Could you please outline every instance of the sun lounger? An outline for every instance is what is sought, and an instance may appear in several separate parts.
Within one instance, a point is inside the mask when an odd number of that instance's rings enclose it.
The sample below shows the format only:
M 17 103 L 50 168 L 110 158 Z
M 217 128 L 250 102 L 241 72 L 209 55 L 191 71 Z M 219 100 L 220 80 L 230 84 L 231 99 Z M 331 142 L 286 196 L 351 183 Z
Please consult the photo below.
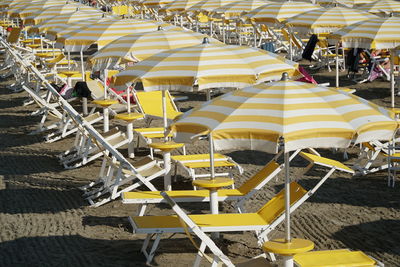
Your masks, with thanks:
M 218 262 L 230 267 L 271 267 L 272 265 L 268 263 L 264 257 L 257 257 L 246 261 L 241 263 L 235 264 L 229 259 L 206 233 L 202 230 L 200 226 L 178 206 L 174 199 L 170 197 L 170 192 L 162 192 L 161 195 L 165 200 L 172 208 L 178 216 L 181 224 L 185 232 L 189 239 L 198 251 L 197 256 L 193 265 L 195 267 L 199 266 L 202 258 L 206 258 L 213 266 L 219 266 Z M 199 246 L 197 245 L 192 237 L 190 232 L 194 233 L 201 241 L 201 245 Z M 204 252 L 207 246 L 213 254 L 215 257 L 208 257 Z
M 249 199 L 259 190 L 280 172 L 283 168 L 283 164 L 279 165 L 274 159 L 265 166 L 237 189 L 220 189 L 218 192 L 218 201 L 236 201 L 235 207 L 240 213 L 244 212 L 244 204 Z M 165 202 L 164 198 L 161 196 L 159 191 L 142 191 L 138 192 L 127 192 L 122 195 L 122 202 L 125 204 L 140 204 L 138 216 L 143 216 L 148 204 L 162 203 Z M 178 202 L 209 202 L 210 200 L 208 190 L 174 190 L 167 193 Z
M 301 267 L 347 267 L 364 266 L 362 267 L 384 266 L 382 263 L 360 251 L 351 251 L 347 249 L 337 249 L 339 250 L 334 250 L 312 251 L 295 255 L 294 259 L 296 266 Z
M 212 214 L 190 215 L 189 217 L 205 232 L 253 231 L 255 231 L 260 244 L 264 243 L 267 239 L 267 235 L 279 224 L 284 220 L 284 197 L 283 190 L 274 197 L 256 213 L 217 214 Z M 175 216 L 136 216 L 128 218 L 133 228 L 134 233 L 142 233 L 147 235 L 143 245 L 142 250 L 147 259 L 149 265 L 157 248 L 162 234 L 165 233 L 180 233 L 184 232 L 184 228 L 180 224 L 179 219 Z M 307 171 L 314 165 L 328 168 L 329 170 L 313 188 L 307 191 L 296 182 L 292 182 L 290 187 L 291 189 L 290 195 L 291 203 L 290 213 L 296 209 L 318 190 L 321 185 L 337 170 L 353 174 L 354 171 L 340 162 L 309 153 L 300 152 L 301 156 L 311 163 L 306 168 Z M 153 237 L 154 237 L 154 242 L 149 252 L 147 250 Z

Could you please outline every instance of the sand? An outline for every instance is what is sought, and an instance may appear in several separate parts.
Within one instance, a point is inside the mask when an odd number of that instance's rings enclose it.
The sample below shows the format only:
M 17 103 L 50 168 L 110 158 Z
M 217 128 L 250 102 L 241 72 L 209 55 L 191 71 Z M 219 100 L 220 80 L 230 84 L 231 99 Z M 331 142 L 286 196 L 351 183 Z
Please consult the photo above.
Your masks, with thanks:
M 43 135 L 28 135 L 34 129 L 40 117 L 29 116 L 36 109 L 36 105 L 22 106 L 27 96 L 26 92 L 12 93 L 4 87 L 12 81 L 4 78 L 0 83 L 0 266 L 145 266 L 145 257 L 139 252 L 144 235 L 133 235 L 126 216 L 135 214 L 136 205 L 124 205 L 118 200 L 98 208 L 89 207 L 82 197 L 78 187 L 95 179 L 100 167 L 100 160 L 76 170 L 64 170 L 57 161 L 56 155 L 68 148 L 72 141 L 73 137 L 51 144 L 43 143 Z M 304 204 L 293 214 L 292 221 L 293 236 L 314 240 L 317 249 L 327 249 L 346 248 L 363 251 L 390 266 L 400 266 L 400 197 L 399 184 L 394 188 L 386 187 L 386 171 L 362 177 L 352 177 L 348 174 L 336 173 Z M 196 250 L 185 235 L 164 235 L 153 262 L 154 266 L 190 266 L 194 259 Z M 218 243 L 226 254 L 236 262 L 261 253 L 253 233 L 237 233 L 223 234 L 223 239 Z M 240 185 L 274 156 L 256 151 L 222 151 L 241 164 L 245 171 L 243 175 L 235 174 L 236 184 Z M 358 85 L 346 79 L 342 73 L 343 85 L 358 89 L 355 94 L 385 106 L 390 105 L 389 83 L 380 81 Z M 272 196 L 282 188 L 282 173 L 277 180 L 273 180 L 245 205 L 248 211 L 256 211 Z M 321 167 L 305 175 L 301 174 L 307 162 L 297 158 L 291 168 L 292 177 L 307 189 L 313 186 L 324 171 Z M 357 148 L 349 149 L 349 161 L 344 161 L 342 152 L 334 153 L 329 150 L 321 150 L 322 154 L 350 164 L 358 157 Z M 184 110 L 199 105 L 205 99 L 205 95 L 186 94 L 190 99 L 180 105 Z M 148 215 L 173 214 L 168 205 L 150 206 Z M 190 212 L 203 213 L 209 212 L 208 204 L 185 204 L 184 208 Z M 187 147 L 190 153 L 208 152 L 207 142 L 201 141 Z M 190 179 L 180 175 L 177 183 L 172 184 L 174 189 L 190 188 Z M 334 73 L 324 72 L 315 76 L 318 82 L 334 81 Z M 221 207 L 222 212 L 233 212 L 231 203 L 223 203 Z M 272 233 L 270 237 L 283 237 L 282 225 Z M 136 156 L 144 156 L 148 151 L 142 147 Z M 162 183 L 160 178 L 156 185 L 161 189 Z

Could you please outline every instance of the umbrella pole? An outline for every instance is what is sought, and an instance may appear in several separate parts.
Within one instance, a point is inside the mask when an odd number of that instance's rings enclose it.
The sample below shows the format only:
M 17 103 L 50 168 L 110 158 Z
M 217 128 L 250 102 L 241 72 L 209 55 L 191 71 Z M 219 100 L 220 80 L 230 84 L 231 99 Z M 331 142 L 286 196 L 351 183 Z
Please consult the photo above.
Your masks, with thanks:
M 395 53 L 395 49 L 391 49 L 390 52 L 390 75 L 391 93 L 391 107 L 394 108 L 395 106 L 395 89 L 394 72 L 394 63 Z
M 108 70 L 106 69 L 104 69 L 104 79 L 103 83 L 104 91 L 104 99 L 107 99 L 107 82 Z
M 83 56 L 83 52 L 81 49 L 80 54 L 81 64 L 82 80 L 85 81 L 85 74 L 84 63 Z M 88 114 L 87 99 L 88 98 L 84 97 L 82 98 L 83 106 L 83 115 L 86 116 Z
M 290 184 L 289 169 L 290 167 L 289 152 L 285 152 L 284 154 L 285 174 L 285 240 L 287 243 L 291 242 L 290 220 Z
M 340 87 L 339 86 L 339 59 L 338 55 L 339 49 L 339 42 L 337 42 L 335 46 L 335 54 L 336 54 L 335 58 L 336 76 L 336 88 Z
M 164 136 L 164 141 L 167 141 L 168 137 L 167 130 L 168 123 L 167 120 L 167 116 L 166 99 L 166 94 L 165 90 L 162 90 L 162 106 L 163 118 Z
M 289 38 L 289 57 L 292 62 L 293 58 L 293 51 L 292 40 L 292 36 L 291 32 L 292 32 L 290 27 L 288 28 Z
M 71 61 L 70 56 L 70 51 L 67 51 L 67 55 L 68 65 L 68 70 L 70 70 L 71 69 L 70 62 Z
M 217 214 L 219 213 L 218 206 L 218 193 L 217 188 L 210 188 L 210 206 L 211 214 Z M 210 165 L 210 172 L 211 176 L 210 179 L 213 180 L 215 179 L 214 155 L 214 149 L 212 133 L 210 131 L 209 135 Z M 210 236 L 214 239 L 218 239 L 219 237 L 219 233 L 217 232 L 213 232 Z

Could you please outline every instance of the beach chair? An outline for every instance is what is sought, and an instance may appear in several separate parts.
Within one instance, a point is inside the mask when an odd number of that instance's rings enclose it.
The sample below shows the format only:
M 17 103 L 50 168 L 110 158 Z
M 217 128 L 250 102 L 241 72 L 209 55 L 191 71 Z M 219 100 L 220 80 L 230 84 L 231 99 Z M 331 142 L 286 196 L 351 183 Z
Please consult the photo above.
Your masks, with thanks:
M 212 266 L 220 266 L 219 263 L 223 263 L 225 265 L 229 267 L 272 267 L 272 265 L 267 262 L 266 258 L 262 257 L 258 257 L 239 263 L 234 263 L 227 257 L 207 234 L 196 223 L 192 218 L 185 213 L 170 196 L 170 192 L 161 192 L 161 195 L 165 200 L 172 208 L 179 218 L 181 224 L 184 229 L 187 236 L 194 246 L 198 251 L 198 255 L 195 260 L 193 266 L 199 266 L 201 262 L 201 258 L 206 258 Z M 200 246 L 197 245 L 191 235 L 192 232 L 202 241 Z M 207 246 L 213 254 L 212 258 L 208 256 L 204 253 Z
M 317 49 L 319 56 L 319 64 L 317 64 L 318 68 L 325 67 L 327 68 L 330 73 L 331 71 L 331 65 L 336 63 L 336 59 L 335 46 L 329 46 L 328 41 L 326 38 L 322 37 L 317 37 L 319 38 L 317 44 L 318 48 Z M 340 48 L 339 51 L 338 59 L 339 63 L 339 69 L 343 70 L 344 72 L 345 68 L 345 54 L 343 48 Z
M 208 172 L 202 174 L 196 173 L 196 170 L 210 168 L 210 154 L 193 154 L 191 155 L 175 155 L 171 156 L 171 160 L 175 165 L 175 179 L 176 177 L 178 168 L 181 168 L 186 171 L 189 176 L 194 180 L 198 178 L 203 178 L 211 176 Z M 218 177 L 223 176 L 227 176 L 233 179 L 233 170 L 236 169 L 241 175 L 243 172 L 243 168 L 230 157 L 223 155 L 219 153 L 214 153 L 214 166 L 216 169 L 215 176 Z M 229 172 L 220 172 L 216 171 L 220 168 L 229 169 Z
M 201 214 L 188 216 L 205 232 L 218 232 L 243 231 L 255 231 L 260 245 L 269 239 L 267 235 L 281 223 L 284 219 L 284 193 L 282 190 L 270 200 L 258 211 L 253 213 L 215 214 Z M 179 219 L 175 216 L 135 216 L 129 218 L 134 233 L 147 234 L 147 236 L 142 247 L 142 253 L 146 256 L 148 265 L 151 262 L 159 244 L 162 234 L 167 233 L 180 233 L 184 232 L 184 228 L 180 224 Z M 354 171 L 345 165 L 337 161 L 320 156 L 300 151 L 300 155 L 309 162 L 305 172 L 315 165 L 329 169 L 328 171 L 313 188 L 307 191 L 295 181 L 290 184 L 290 196 L 291 204 L 290 213 L 296 209 L 318 190 L 321 185 L 337 170 L 349 173 L 354 174 Z M 154 241 L 149 251 L 150 242 L 154 237 Z
M 259 171 L 244 183 L 238 189 L 220 189 L 218 192 L 218 201 L 236 201 L 235 206 L 239 213 L 245 212 L 244 206 L 245 202 L 251 198 L 255 194 L 283 169 L 283 164 L 279 164 L 274 160 L 272 160 Z M 138 211 L 138 216 L 143 216 L 148 205 L 149 204 L 165 203 L 165 199 L 161 196 L 159 191 L 141 191 L 139 192 L 127 192 L 122 195 L 122 202 L 125 204 L 140 204 Z M 209 202 L 209 190 L 175 190 L 169 191 L 169 195 L 174 198 L 178 202 Z
M 338 249 L 336 250 L 332 250 L 312 251 L 294 255 L 294 261 L 297 267 L 327 267 L 325 266 L 333 267 L 352 267 L 356 266 L 371 267 L 377 266 L 382 267 L 385 265 L 372 257 L 367 255 L 361 251 L 352 251 L 348 249 Z
M 396 164 L 400 162 L 400 152 L 396 151 L 389 153 L 389 144 L 384 144 L 378 141 L 374 141 L 367 143 L 362 143 L 361 145 L 362 147 L 359 159 L 354 163 L 352 167 L 356 172 L 355 174 L 364 176 L 370 173 L 374 173 L 379 171 L 388 169 L 390 162 Z M 385 160 L 379 161 L 379 157 L 381 157 Z M 390 178 L 388 182 L 390 183 Z
M 165 169 L 160 167 L 157 162 L 149 157 L 147 157 L 135 162 L 128 168 L 123 164 L 115 160 L 114 156 L 108 156 L 108 152 L 104 150 L 100 145 L 98 149 L 102 149 L 103 153 L 103 160 L 98 179 L 85 186 L 79 188 L 84 191 L 83 197 L 84 196 L 91 206 L 98 207 L 118 198 L 125 192 L 129 192 L 136 189 L 144 184 L 150 190 L 157 190 L 151 183 L 152 180 L 156 178 L 161 177 L 165 174 Z
M 148 126 L 150 125 L 153 119 L 163 119 L 162 104 L 162 91 L 153 91 L 149 92 L 141 91 L 135 91 L 134 89 L 133 94 L 134 98 L 137 105 L 137 111 L 143 114 L 145 119 Z M 149 127 L 147 128 L 137 128 L 133 130 L 137 135 L 137 147 L 141 146 L 140 145 L 141 141 L 148 145 L 153 142 L 153 139 L 157 139 L 164 138 L 164 128 L 160 127 Z M 166 91 L 167 117 L 168 121 L 172 121 L 178 118 L 183 114 L 179 110 L 174 102 L 174 98 L 170 95 L 169 91 Z M 154 150 L 150 147 L 150 155 L 153 159 Z M 185 155 L 185 149 L 183 146 L 183 152 Z M 173 135 L 168 135 L 171 137 Z

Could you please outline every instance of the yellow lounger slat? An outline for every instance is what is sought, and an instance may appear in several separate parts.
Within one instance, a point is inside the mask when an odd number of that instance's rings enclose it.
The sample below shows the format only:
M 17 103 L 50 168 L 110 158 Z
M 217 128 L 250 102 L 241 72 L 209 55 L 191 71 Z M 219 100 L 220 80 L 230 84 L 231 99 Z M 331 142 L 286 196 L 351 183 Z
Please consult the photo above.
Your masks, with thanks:
M 340 170 L 351 173 L 354 173 L 354 170 L 353 170 L 347 166 L 340 162 L 335 160 L 330 159 L 312 154 L 303 152 L 300 152 L 300 155 L 312 162 L 316 162 L 322 165 L 331 166 L 333 166 Z
M 192 161 L 199 160 L 209 161 L 210 157 L 210 155 L 208 154 L 194 154 L 192 155 L 180 155 L 172 156 L 172 159 L 178 161 Z M 224 159 L 227 157 L 219 153 L 215 153 L 214 155 L 214 159 Z
M 337 250 L 326 251 L 313 251 L 305 253 L 295 255 L 294 259 L 299 266 L 304 267 L 360 267 L 375 266 L 377 262 L 361 251 Z

